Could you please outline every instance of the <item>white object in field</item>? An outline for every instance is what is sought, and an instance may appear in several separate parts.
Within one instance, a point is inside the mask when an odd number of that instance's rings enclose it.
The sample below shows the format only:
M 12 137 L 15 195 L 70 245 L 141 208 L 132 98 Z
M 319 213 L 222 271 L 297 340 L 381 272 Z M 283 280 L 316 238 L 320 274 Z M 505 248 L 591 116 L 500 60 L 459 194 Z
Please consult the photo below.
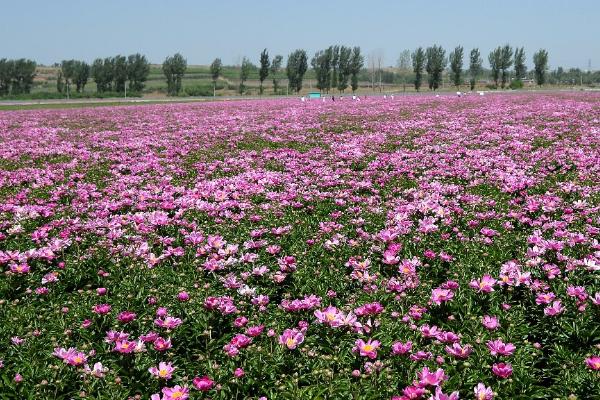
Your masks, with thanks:
M 394 99 L 394 95 L 391 95 L 391 99 L 393 100 Z
M 456 92 L 457 96 L 459 96 L 459 97 L 463 94 L 459 91 Z
M 354 94 L 352 97 L 353 100 L 356 100 L 356 96 Z
M 435 97 L 438 98 L 441 96 L 438 94 L 437 93 Z
M 322 102 L 325 102 L 325 97 L 323 97 L 322 100 Z
M 384 95 L 384 99 L 387 99 L 387 95 Z
M 482 92 L 481 90 L 479 93 L 480 96 L 483 96 L 484 94 L 483 90 Z
M 301 101 L 304 102 L 305 102 L 305 97 L 303 97 L 305 96 L 301 97 Z

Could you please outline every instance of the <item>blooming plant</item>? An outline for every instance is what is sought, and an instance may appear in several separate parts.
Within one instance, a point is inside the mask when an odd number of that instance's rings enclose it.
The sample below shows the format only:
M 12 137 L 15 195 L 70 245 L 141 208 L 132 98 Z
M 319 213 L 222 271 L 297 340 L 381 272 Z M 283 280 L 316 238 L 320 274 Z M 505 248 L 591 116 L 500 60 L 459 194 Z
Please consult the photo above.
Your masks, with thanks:
M 299 102 L 291 99 L 1 112 L 0 121 L 0 397 L 10 399 L 216 399 L 432 399 L 595 398 L 600 391 L 600 279 L 600 95 L 591 92 L 476 96 L 415 96 Z

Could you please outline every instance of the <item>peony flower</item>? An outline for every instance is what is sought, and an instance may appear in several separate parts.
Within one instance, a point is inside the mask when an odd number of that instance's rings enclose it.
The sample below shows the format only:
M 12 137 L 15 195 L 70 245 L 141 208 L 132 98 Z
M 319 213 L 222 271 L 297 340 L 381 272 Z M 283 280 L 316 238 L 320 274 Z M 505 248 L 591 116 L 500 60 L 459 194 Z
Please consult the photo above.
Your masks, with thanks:
M 104 377 L 106 372 L 108 372 L 108 368 L 104 367 L 102 363 L 100 362 L 96 362 L 91 370 L 87 364 L 84 367 L 84 372 L 89 375 L 92 375 L 98 378 L 102 378 Z
M 468 357 L 472 352 L 473 350 L 472 346 L 468 345 L 462 346 L 458 343 L 453 343 L 452 346 L 447 346 L 446 345 L 445 350 L 448 354 L 452 355 L 457 358 L 464 359 Z
M 472 280 L 469 284 L 470 287 L 476 290 L 480 293 L 489 293 L 494 291 L 494 286 L 497 282 L 497 280 L 492 278 L 491 276 L 486 274 L 479 280 Z
M 162 389 L 163 399 L 161 400 L 187 400 L 189 397 L 189 390 L 186 386 L 182 387 L 177 385 L 172 388 L 165 387 Z
M 168 380 L 172 378 L 172 374 L 175 370 L 176 368 L 172 366 L 172 363 L 170 363 L 160 362 L 157 369 L 157 367 L 152 367 L 148 369 L 149 372 L 157 378 Z
M 394 342 L 391 347 L 392 351 L 392 355 L 402 355 L 406 354 L 410 352 L 412 348 L 412 342 L 410 341 L 405 342 L 407 343 L 398 342 Z
M 511 364 L 507 363 L 494 363 L 492 367 L 492 372 L 497 376 L 503 378 L 507 378 L 511 376 L 513 372 L 513 370 Z
M 454 296 L 454 292 L 449 289 L 437 288 L 432 290 L 431 301 L 436 304 L 440 306 L 443 302 L 447 302 L 451 300 Z
M 491 355 L 496 356 L 496 355 L 509 356 L 513 354 L 516 348 L 513 343 L 504 343 L 502 340 L 498 339 L 497 340 L 489 341 L 487 342 L 487 346 L 490 351 Z
M 433 386 L 438 386 L 444 381 L 448 379 L 448 376 L 445 374 L 443 369 L 439 368 L 435 372 L 431 372 L 428 367 L 424 367 L 418 374 L 419 382 L 420 387 Z
M 360 356 L 367 357 L 373 359 L 377 357 L 377 350 L 380 346 L 380 342 L 376 340 L 369 339 L 368 342 L 364 342 L 361 338 L 355 341 L 355 347 L 352 351 L 358 351 Z
M 292 350 L 296 348 L 300 344 L 304 341 L 304 334 L 300 331 L 296 329 L 286 329 L 283 333 L 279 338 L 279 343 L 286 346 L 288 349 Z
M 108 314 L 111 310 L 112 307 L 108 304 L 96 304 L 92 309 L 93 312 L 99 315 L 103 315 Z
M 430 400 L 458 400 L 459 398 L 459 393 L 458 391 L 452 392 L 452 393 L 448 395 L 443 393 L 441 387 L 437 386 L 435 392 L 430 398 Z
M 596 370 L 596 371 L 600 370 L 600 356 L 593 356 L 586 358 L 585 362 L 589 369 Z
M 169 316 L 167 316 L 163 318 L 165 319 L 158 318 L 154 321 L 157 326 L 167 329 L 173 329 L 181 325 L 182 321 L 181 319 Z
M 195 377 L 193 380 L 193 384 L 195 388 L 201 391 L 207 391 L 211 389 L 214 385 L 214 381 L 209 377 L 208 376 L 205 376 L 201 377 Z
M 490 330 L 494 330 L 500 327 L 500 324 L 497 317 L 486 315 L 482 317 L 482 323 L 484 327 Z
M 491 388 L 490 387 L 486 387 L 483 383 L 478 383 L 478 384 L 474 389 L 475 399 L 478 400 L 493 400 L 494 396 L 494 394 Z
M 159 337 L 154 340 L 153 344 L 153 348 L 158 351 L 165 351 L 171 348 L 172 347 L 170 339 L 165 339 L 161 337 Z

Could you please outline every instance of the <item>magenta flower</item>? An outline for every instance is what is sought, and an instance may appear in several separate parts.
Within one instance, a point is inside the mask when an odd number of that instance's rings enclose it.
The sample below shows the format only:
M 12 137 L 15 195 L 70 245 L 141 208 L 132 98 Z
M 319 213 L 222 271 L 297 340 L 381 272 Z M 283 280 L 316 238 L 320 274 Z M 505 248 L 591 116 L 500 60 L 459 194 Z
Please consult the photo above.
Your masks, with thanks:
M 149 372 L 157 378 L 168 380 L 172 378 L 172 374 L 175 370 L 176 368 L 172 366 L 172 363 L 170 363 L 160 362 L 158 366 L 159 367 L 152 367 L 148 369 Z
M 492 367 L 492 372 L 497 376 L 501 378 L 507 378 L 511 376 L 513 372 L 513 370 L 511 364 L 507 363 L 494 363 Z
M 319 322 L 328 325 L 332 327 L 337 327 L 343 324 L 342 323 L 339 317 L 339 312 L 337 308 L 332 306 L 329 306 L 323 310 L 314 310 L 314 314 L 318 321 Z
M 434 394 L 430 398 L 430 400 L 459 400 L 459 393 L 458 391 L 452 392 L 450 395 L 443 393 L 441 387 L 437 386 Z
M 592 356 L 585 359 L 586 364 L 588 367 L 589 368 L 593 370 L 598 371 L 600 370 L 600 356 Z
M 491 355 L 496 356 L 496 355 L 509 356 L 513 354 L 516 348 L 514 344 L 510 343 L 504 343 L 502 340 L 498 339 L 497 340 L 489 341 L 487 342 L 487 346 L 490 351 Z
M 497 280 L 486 274 L 479 280 L 472 280 L 469 284 L 470 287 L 476 290 L 481 293 L 489 293 L 494 291 L 494 286 L 497 282 Z
M 118 352 L 124 354 L 128 354 L 133 352 L 136 350 L 137 342 L 134 341 L 130 341 L 126 339 L 122 339 L 124 340 L 118 340 L 115 342 L 115 346 L 113 350 L 113 351 Z
M 96 362 L 93 366 L 93 368 L 88 368 L 90 367 L 86 364 L 84 367 L 84 371 L 86 374 L 94 376 L 98 378 L 103 378 L 108 370 L 108 368 L 104 367 L 102 363 L 100 362 Z
M 300 331 L 296 329 L 286 329 L 283 333 L 279 338 L 279 343 L 287 347 L 288 349 L 293 350 L 300 344 L 304 341 L 304 334 Z
M 163 399 L 161 400 L 187 400 L 189 397 L 189 389 L 184 386 L 184 387 L 177 385 L 172 388 L 165 387 L 162 389 Z
M 93 312 L 97 314 L 102 315 L 108 314 L 111 310 L 112 307 L 108 304 L 96 304 L 92 309 Z
M 482 323 L 484 327 L 490 330 L 494 330 L 500 327 L 500 324 L 498 318 L 494 316 L 490 316 L 486 315 L 482 317 Z
M 117 317 L 118 321 L 122 323 L 128 323 L 136 319 L 137 316 L 136 313 L 134 313 L 130 311 L 124 311 L 120 313 L 119 313 Z
M 493 400 L 494 396 L 494 394 L 491 388 L 490 387 L 486 387 L 483 383 L 478 383 L 478 384 L 474 389 L 475 399 L 478 400 Z
M 195 388 L 201 391 L 208 391 L 214 386 L 214 382 L 211 378 L 207 376 L 202 376 L 204 377 L 195 377 L 193 380 L 193 384 Z
M 412 348 L 412 342 L 410 341 L 405 342 L 407 343 L 398 342 L 394 342 L 391 347 L 392 351 L 392 355 L 402 355 L 406 354 L 410 352 Z
M 173 329 L 181 325 L 182 321 L 181 319 L 169 316 L 167 316 L 163 318 L 165 319 L 158 318 L 154 321 L 157 326 L 167 329 Z
M 352 351 L 358 351 L 360 356 L 367 357 L 373 359 L 377 357 L 377 350 L 380 346 L 380 342 L 376 340 L 369 339 L 368 342 L 364 342 L 361 338 L 355 341 L 355 347 Z
M 432 290 L 431 301 L 436 304 L 440 306 L 443 302 L 447 302 L 451 300 L 454 296 L 454 292 L 449 289 L 437 288 Z
M 462 346 L 458 343 L 453 343 L 452 346 L 447 346 L 445 347 L 445 351 L 449 354 L 457 358 L 464 359 L 468 357 L 472 352 L 473 350 L 472 346 L 468 345 Z
M 172 347 L 170 339 L 165 339 L 161 337 L 159 337 L 154 340 L 153 344 L 153 348 L 158 351 L 165 351 L 171 348 Z
M 564 307 L 562 305 L 560 300 L 555 300 L 557 301 L 553 301 L 552 305 L 544 308 L 544 314 L 547 316 L 555 316 L 563 312 L 564 311 Z
M 445 373 L 443 369 L 439 368 L 435 372 L 431 372 L 428 367 L 424 367 L 418 374 L 419 382 L 420 387 L 433 386 L 438 386 L 444 381 L 448 379 L 448 377 Z

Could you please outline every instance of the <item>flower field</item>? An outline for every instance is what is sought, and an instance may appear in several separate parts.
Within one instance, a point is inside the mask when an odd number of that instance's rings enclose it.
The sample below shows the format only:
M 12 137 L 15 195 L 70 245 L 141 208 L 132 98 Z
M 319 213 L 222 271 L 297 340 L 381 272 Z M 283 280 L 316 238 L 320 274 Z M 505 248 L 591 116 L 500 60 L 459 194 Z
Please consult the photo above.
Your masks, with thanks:
M 0 399 L 431 399 L 600 399 L 600 94 L 557 93 L 452 97 L 415 96 L 335 101 L 270 100 L 2 112 L 0 121 Z

